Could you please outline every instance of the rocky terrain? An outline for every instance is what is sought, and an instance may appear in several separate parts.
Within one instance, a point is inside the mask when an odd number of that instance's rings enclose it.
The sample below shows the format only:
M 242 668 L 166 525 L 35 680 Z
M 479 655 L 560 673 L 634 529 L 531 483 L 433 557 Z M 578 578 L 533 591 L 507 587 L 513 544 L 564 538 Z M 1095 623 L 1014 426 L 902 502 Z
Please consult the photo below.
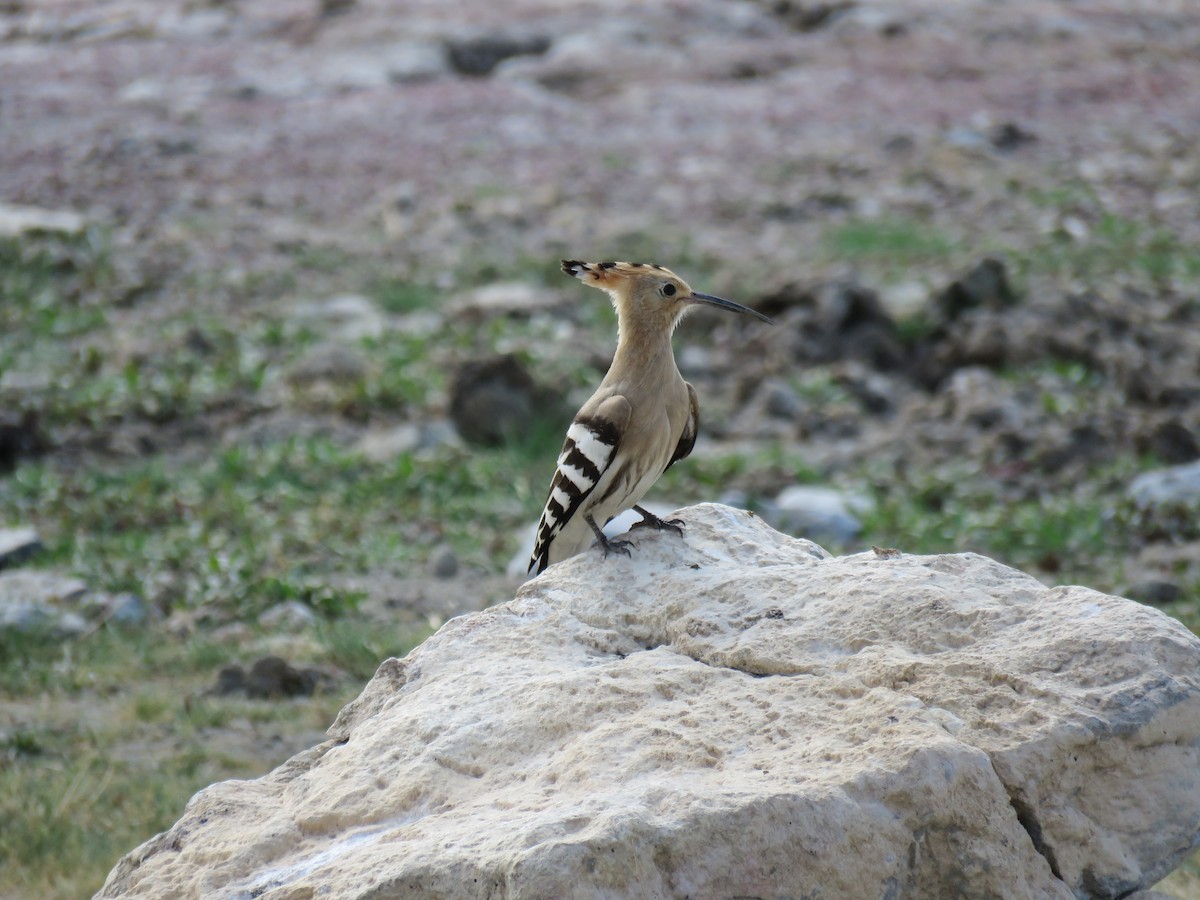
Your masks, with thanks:
M 0 697 L 0 781 L 15 786 L 0 814 L 116 838 L 82 853 L 70 882 L 48 848 L 70 844 L 54 828 L 0 848 L 0 857 L 27 860 L 0 895 L 75 896 L 94 888 L 120 852 L 178 818 L 179 804 L 209 780 L 261 773 L 308 746 L 377 666 L 453 616 L 512 598 L 565 422 L 612 357 L 613 321 L 603 302 L 556 273 L 559 257 L 648 260 L 776 318 L 773 330 L 698 314 L 679 330 L 678 363 L 701 396 L 703 431 L 695 452 L 651 497 L 665 508 L 718 498 L 841 553 L 877 545 L 919 554 L 976 550 L 1053 584 L 1076 583 L 1140 600 L 1200 628 L 1200 154 L 1200 12 L 1190 2 L 789 2 L 701 0 L 669 4 L 327 0 L 0 0 Z M 174 786 L 139 796 L 146 758 L 177 762 Z

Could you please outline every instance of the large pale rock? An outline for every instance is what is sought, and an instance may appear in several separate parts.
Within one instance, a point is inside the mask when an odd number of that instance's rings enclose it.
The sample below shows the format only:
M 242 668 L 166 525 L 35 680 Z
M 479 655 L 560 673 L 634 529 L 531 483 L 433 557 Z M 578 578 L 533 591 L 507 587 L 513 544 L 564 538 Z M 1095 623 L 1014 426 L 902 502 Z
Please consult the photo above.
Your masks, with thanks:
M 109 877 L 100 897 L 300 898 L 471 897 L 1115 897 L 1154 883 L 1197 843 L 1200 816 L 1200 640 L 1158 611 L 1080 587 L 1052 588 L 979 555 L 905 556 L 891 551 L 833 558 L 814 544 L 779 534 L 748 513 L 708 504 L 683 511 L 687 536 L 639 531 L 631 559 L 585 552 L 527 583 L 512 602 L 453 620 L 404 660 L 389 660 L 329 730 L 330 739 L 256 781 L 218 783 L 196 794 L 177 825 L 127 855 Z

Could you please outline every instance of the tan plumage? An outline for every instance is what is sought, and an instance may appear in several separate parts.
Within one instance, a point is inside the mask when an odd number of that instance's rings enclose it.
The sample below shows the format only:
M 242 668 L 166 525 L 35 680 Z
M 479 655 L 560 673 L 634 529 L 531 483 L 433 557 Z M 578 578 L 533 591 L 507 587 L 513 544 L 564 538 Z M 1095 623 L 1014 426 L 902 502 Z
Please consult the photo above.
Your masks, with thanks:
M 612 365 L 598 389 L 579 411 L 567 433 L 539 526 L 528 570 L 534 574 L 583 550 L 595 536 L 606 554 L 613 551 L 629 553 L 627 541 L 607 540 L 600 526 L 622 510 L 634 508 L 644 517 L 640 525 L 681 530 L 682 521 L 664 522 L 636 505 L 668 467 L 691 453 L 699 426 L 699 410 L 695 389 L 682 379 L 674 359 L 670 337 L 681 318 L 695 304 L 705 304 L 770 320 L 736 303 L 693 291 L 680 277 L 660 266 L 622 262 L 586 263 L 564 259 L 562 271 L 608 293 L 618 314 L 618 346 Z

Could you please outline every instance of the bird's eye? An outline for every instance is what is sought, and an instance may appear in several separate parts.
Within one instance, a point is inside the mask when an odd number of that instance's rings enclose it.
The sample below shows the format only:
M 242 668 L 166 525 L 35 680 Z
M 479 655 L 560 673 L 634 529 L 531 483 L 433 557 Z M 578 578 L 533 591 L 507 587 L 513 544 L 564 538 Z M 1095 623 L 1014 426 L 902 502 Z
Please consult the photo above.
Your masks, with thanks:
M 667 283 L 660 287 L 659 291 L 662 296 L 669 297 L 676 295 L 676 288 L 673 284 Z

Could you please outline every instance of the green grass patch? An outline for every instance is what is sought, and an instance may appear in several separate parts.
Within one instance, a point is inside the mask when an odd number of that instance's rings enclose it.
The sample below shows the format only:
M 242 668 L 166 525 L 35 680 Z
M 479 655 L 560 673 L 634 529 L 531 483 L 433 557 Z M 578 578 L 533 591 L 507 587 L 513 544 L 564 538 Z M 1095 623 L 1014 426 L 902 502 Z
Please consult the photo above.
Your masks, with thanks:
M 849 261 L 895 266 L 942 261 L 951 258 L 957 249 L 954 241 L 934 227 L 924 223 L 892 219 L 854 220 L 830 229 L 825 238 L 827 250 L 837 258 Z
M 1062 231 L 1050 233 L 1028 253 L 1025 270 L 1062 277 L 1070 277 L 1094 284 L 1113 274 L 1138 277 L 1152 285 L 1164 285 L 1175 279 L 1194 281 L 1200 277 L 1200 249 L 1186 244 L 1169 230 L 1144 224 L 1110 213 L 1100 213 L 1084 238 L 1079 238 Z
M 370 296 L 386 311 L 399 314 L 435 308 L 443 301 L 445 292 L 432 285 L 388 277 L 379 279 L 370 292 Z
M 198 635 L 180 641 L 160 634 L 100 630 L 83 638 L 57 643 L 9 633 L 0 637 L 0 702 L 7 710 L 0 733 L 0 897 L 73 898 L 92 894 L 121 855 L 176 821 L 192 794 L 217 780 L 259 776 L 316 739 L 384 657 L 405 654 L 423 636 L 341 621 L 324 626 L 307 662 L 333 666 L 355 673 L 335 688 L 308 698 L 268 701 L 207 694 L 219 668 L 234 661 L 245 664 L 254 653 Z
M 539 509 L 561 439 L 561 423 L 548 421 L 529 435 L 495 450 L 443 448 L 427 454 L 408 454 L 379 466 L 331 442 L 317 439 L 228 448 L 194 463 L 155 459 L 107 468 L 85 468 L 48 462 L 26 463 L 0 484 L 0 521 L 26 521 L 38 526 L 47 547 L 40 561 L 86 574 L 94 588 L 133 591 L 164 607 L 214 605 L 232 616 L 252 616 L 280 600 L 298 599 L 330 617 L 352 613 L 359 598 L 327 587 L 329 573 L 420 563 L 432 545 L 448 539 L 465 562 L 496 568 L 513 549 L 516 528 Z
M 185 642 L 163 640 L 160 635 L 103 628 L 76 638 L 65 640 L 11 631 L 0 631 L 0 696 L 18 697 L 78 694 L 84 691 L 114 692 L 128 688 L 131 674 L 165 676 L 175 679 L 205 678 L 232 659 L 235 649 L 199 634 Z
M 0 832 L 0 894 L 33 898 L 75 898 L 89 895 L 100 888 L 105 874 L 120 856 L 160 830 L 167 828 L 180 814 L 194 790 L 229 772 L 212 768 L 196 757 L 167 757 L 151 768 L 115 761 L 94 750 L 58 761 L 55 765 L 20 757 L 0 767 L 0 816 L 6 824 Z
M 1012 495 L 1012 490 L 967 467 L 948 467 L 940 471 L 911 474 L 892 471 L 868 479 L 874 486 L 876 507 L 865 519 L 865 543 L 893 547 L 912 553 L 977 552 L 1019 569 L 1035 572 L 1061 583 L 1083 583 L 1108 591 L 1120 587 L 1124 555 L 1137 541 L 1131 510 L 1119 489 L 1137 468 L 1137 460 L 1122 460 L 1096 476 L 1096 482 L 1040 496 Z

